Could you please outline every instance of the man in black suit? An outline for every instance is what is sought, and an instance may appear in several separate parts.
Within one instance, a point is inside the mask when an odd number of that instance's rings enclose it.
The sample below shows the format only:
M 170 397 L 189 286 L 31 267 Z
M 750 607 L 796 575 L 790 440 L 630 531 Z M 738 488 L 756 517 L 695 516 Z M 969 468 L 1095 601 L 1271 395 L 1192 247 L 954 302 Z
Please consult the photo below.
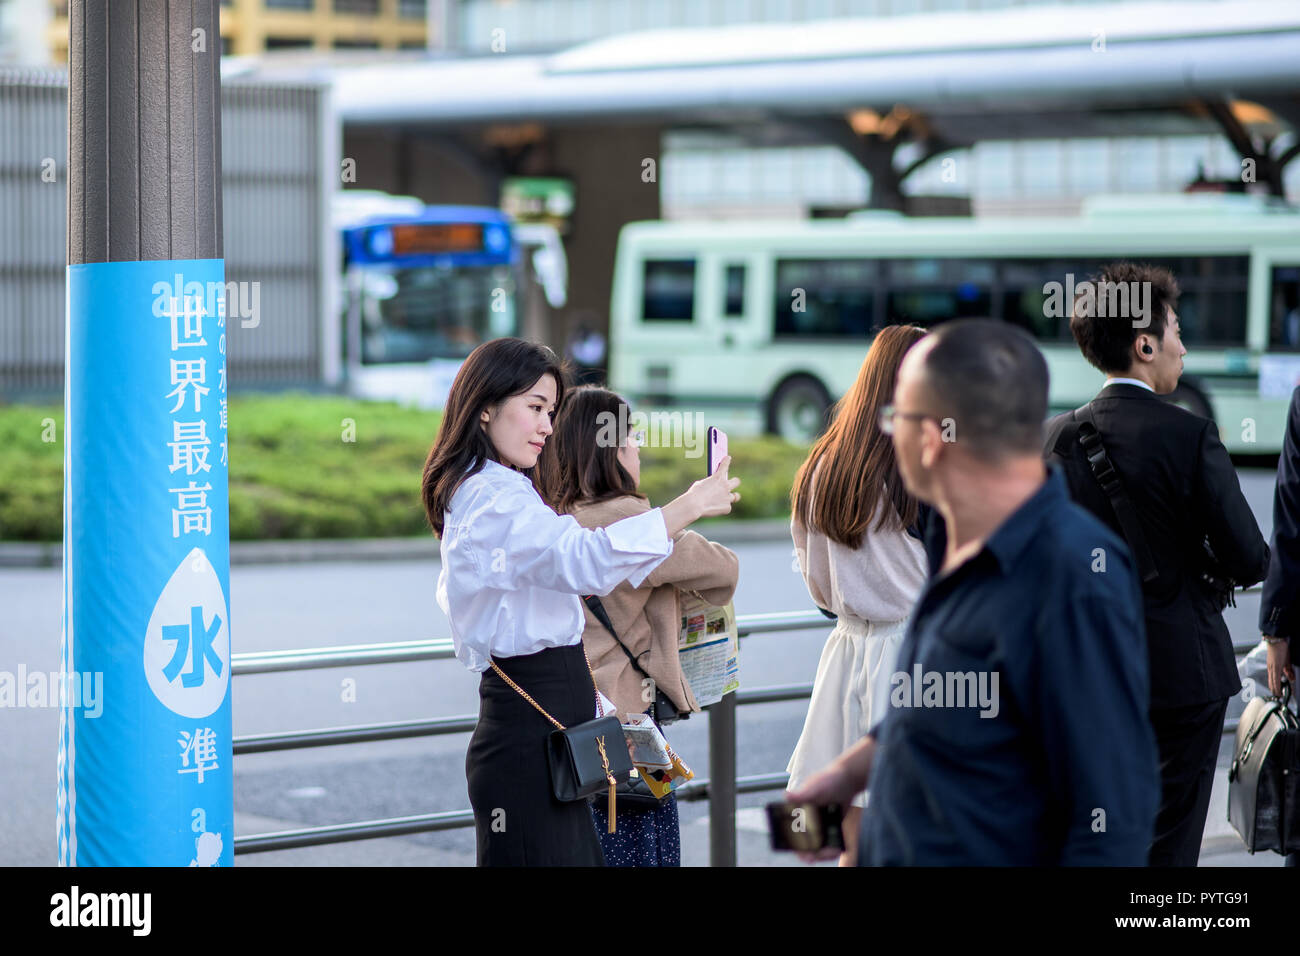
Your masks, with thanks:
M 1295 635 L 1300 634 L 1300 387 L 1292 393 L 1282 453 L 1279 458 L 1273 510 L 1273 542 L 1270 566 L 1263 587 L 1260 611 L 1260 629 L 1269 645 L 1267 663 L 1269 690 L 1275 697 L 1281 694 L 1283 678 L 1294 685 L 1293 663 L 1299 656 L 1294 651 Z
M 1290 684 L 1295 696 L 1300 644 L 1295 636 L 1300 634 L 1300 387 L 1292 392 L 1282 451 L 1279 458 L 1273 508 L 1273 536 L 1269 569 L 1263 587 L 1259 619 L 1261 632 L 1267 644 L 1267 676 L 1269 693 L 1280 697 L 1284 680 Z M 1285 856 L 1285 866 L 1300 867 L 1300 852 L 1292 852 Z
M 1268 567 L 1268 549 L 1213 422 L 1159 399 L 1176 388 L 1186 352 L 1181 343 L 1176 312 L 1177 284 L 1168 270 L 1119 262 L 1106 268 L 1091 290 L 1081 290 L 1072 310 L 1070 328 L 1085 358 L 1107 375 L 1107 382 L 1090 405 L 1047 422 L 1045 454 L 1064 468 L 1072 497 L 1125 539 L 1142 576 L 1151 690 L 1150 715 L 1160 755 L 1162 798 L 1149 860 L 1152 866 L 1194 866 L 1198 861 L 1227 702 L 1241 687 L 1229 633 L 1221 613 L 1225 597 L 1202 578 L 1205 571 L 1243 588 L 1263 579 Z M 1147 283 L 1146 311 L 1106 308 L 1103 283 Z M 1105 491 L 1094 468 L 1107 478 L 1098 450 L 1109 460 L 1119 484 L 1119 493 Z M 1127 302 L 1143 302 L 1138 285 L 1129 285 Z M 1105 555 L 1095 556 L 1094 570 L 1104 569 Z M 1081 430 L 1088 440 L 1088 452 L 1079 443 Z

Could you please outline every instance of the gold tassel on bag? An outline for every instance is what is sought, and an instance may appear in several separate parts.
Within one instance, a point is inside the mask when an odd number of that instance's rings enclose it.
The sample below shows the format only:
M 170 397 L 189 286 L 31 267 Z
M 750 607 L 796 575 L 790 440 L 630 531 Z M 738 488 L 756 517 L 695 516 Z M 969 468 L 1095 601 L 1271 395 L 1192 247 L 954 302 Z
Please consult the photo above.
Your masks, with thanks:
M 606 828 L 606 832 L 617 832 L 617 826 L 614 820 L 614 793 L 615 787 L 619 786 L 610 772 L 610 758 L 604 750 L 604 737 L 596 737 L 595 745 L 601 754 L 601 761 L 604 766 L 604 778 L 610 783 L 610 824 Z

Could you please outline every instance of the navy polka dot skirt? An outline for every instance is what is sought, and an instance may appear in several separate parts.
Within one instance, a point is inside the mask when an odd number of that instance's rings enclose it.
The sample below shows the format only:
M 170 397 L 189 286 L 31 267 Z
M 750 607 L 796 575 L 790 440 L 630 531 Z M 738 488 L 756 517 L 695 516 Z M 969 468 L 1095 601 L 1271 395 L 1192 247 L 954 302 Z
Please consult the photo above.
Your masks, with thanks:
M 592 803 L 593 819 L 607 865 L 615 867 L 680 867 L 680 828 L 676 796 L 671 793 L 660 801 L 660 805 L 655 810 L 626 810 L 616 806 L 617 833 L 608 834 L 608 818 L 605 800 L 599 798 Z

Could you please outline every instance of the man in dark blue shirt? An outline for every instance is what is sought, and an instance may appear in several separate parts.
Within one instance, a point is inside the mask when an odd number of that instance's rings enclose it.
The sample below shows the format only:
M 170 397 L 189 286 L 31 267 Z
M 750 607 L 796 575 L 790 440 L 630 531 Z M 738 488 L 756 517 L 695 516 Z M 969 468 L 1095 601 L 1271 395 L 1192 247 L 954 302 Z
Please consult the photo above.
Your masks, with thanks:
M 882 426 L 893 433 L 901 474 L 910 492 L 933 505 L 944 521 L 947 539 L 941 564 L 917 603 L 891 684 L 890 711 L 876 729 L 790 799 L 846 803 L 870 781 L 870 798 L 863 818 L 860 865 L 1145 865 L 1160 793 L 1155 743 L 1147 715 L 1149 689 L 1140 591 L 1127 548 L 1105 526 L 1069 500 L 1061 474 L 1045 472 L 1041 457 L 1047 390 L 1047 366 L 1031 340 L 1013 327 L 990 321 L 949 322 L 912 348 L 900 369 L 894 404 L 882 414 Z

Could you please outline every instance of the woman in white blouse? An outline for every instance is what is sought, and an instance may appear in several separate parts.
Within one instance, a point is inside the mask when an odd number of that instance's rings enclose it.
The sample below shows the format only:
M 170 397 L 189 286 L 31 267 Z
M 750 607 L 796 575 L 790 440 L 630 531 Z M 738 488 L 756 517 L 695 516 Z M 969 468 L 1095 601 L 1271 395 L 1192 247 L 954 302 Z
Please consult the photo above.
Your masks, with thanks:
M 583 529 L 572 516 L 558 516 L 539 497 L 534 467 L 550 433 L 552 417 L 563 397 L 565 375 L 553 351 L 513 337 L 486 342 L 471 353 L 457 375 L 446 404 L 442 426 L 424 467 L 423 498 L 430 525 L 441 540 L 442 565 L 436 598 L 449 619 L 456 655 L 470 670 L 481 673 L 479 719 L 466 755 L 469 798 L 475 814 L 478 865 L 603 865 L 602 852 L 587 802 L 557 802 L 552 791 L 545 746 L 553 726 L 491 667 L 493 663 L 558 722 L 570 727 L 597 717 L 598 699 L 581 643 L 585 620 L 580 594 L 607 594 L 624 579 L 638 586 L 672 551 L 671 537 L 700 517 L 727 514 L 740 479 L 727 477 L 728 462 L 667 505 L 595 530 Z
M 838 617 L 820 658 L 804 729 L 788 765 L 790 791 L 796 792 L 810 775 L 825 768 L 842 752 L 858 742 L 885 714 L 893 674 L 906 623 L 925 580 L 927 564 L 918 526 L 919 502 L 905 491 L 897 469 L 892 440 L 877 423 L 882 409 L 891 401 L 899 364 L 908 348 L 926 334 L 922 328 L 890 325 L 876 335 L 854 384 L 837 406 L 835 418 L 797 473 L 792 492 L 792 535 L 799 567 L 814 603 Z M 840 865 L 853 865 L 863 799 L 860 795 L 844 815 L 845 848 Z

